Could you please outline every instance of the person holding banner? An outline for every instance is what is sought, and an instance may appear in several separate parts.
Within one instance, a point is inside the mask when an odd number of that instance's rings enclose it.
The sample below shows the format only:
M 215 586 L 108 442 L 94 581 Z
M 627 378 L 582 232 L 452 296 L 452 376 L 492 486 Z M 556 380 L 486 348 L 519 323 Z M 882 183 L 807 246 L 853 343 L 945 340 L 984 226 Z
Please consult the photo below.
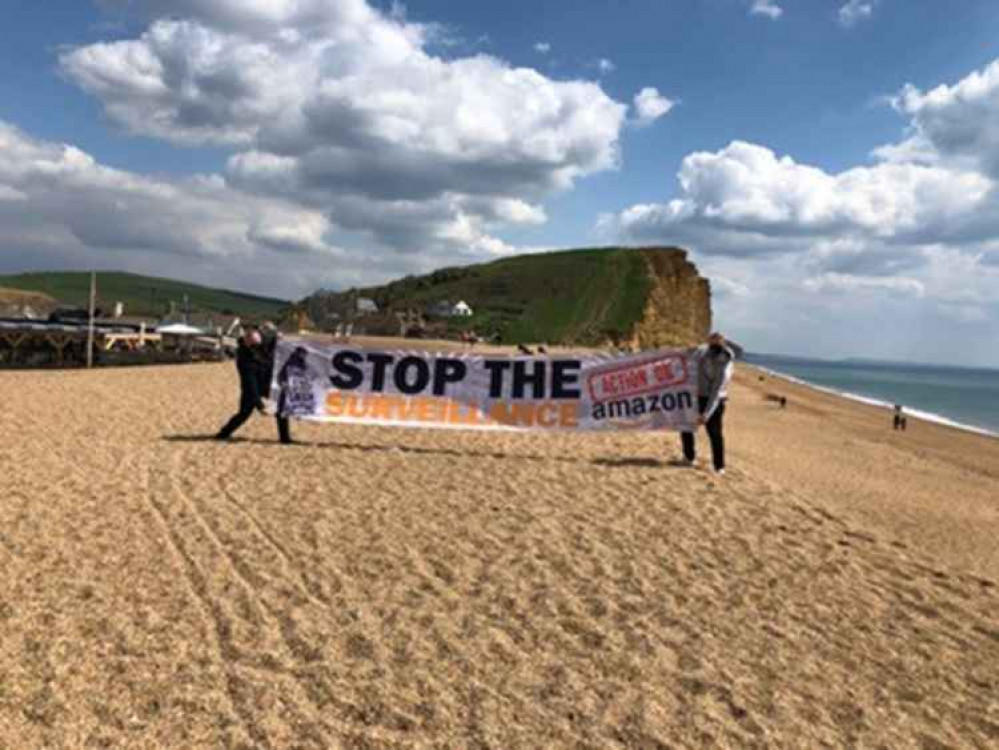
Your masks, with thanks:
M 274 378 L 275 358 L 279 334 L 275 325 L 271 321 L 266 321 L 261 328 L 261 340 L 258 373 L 259 392 L 263 398 L 270 398 L 271 392 L 271 385 Z M 284 414 L 280 404 L 276 404 L 276 417 L 280 443 L 290 445 L 293 441 L 290 434 L 290 426 L 288 417 Z
M 240 338 L 237 346 L 236 364 L 240 382 L 240 409 L 225 425 L 216 436 L 216 440 L 227 441 L 250 418 L 255 410 L 264 412 L 263 398 L 269 394 L 277 336 L 276 330 L 265 330 L 266 334 L 273 339 L 273 343 L 267 342 L 258 330 L 249 327 Z M 280 442 L 288 444 L 291 440 L 288 419 L 279 414 L 277 419 Z
M 733 373 L 735 356 L 732 350 L 726 344 L 724 336 L 716 331 L 709 337 L 707 345 L 699 347 L 695 353 L 697 364 L 698 381 L 697 386 L 700 417 L 699 423 L 705 426 L 711 444 L 713 468 L 717 474 L 724 474 L 725 470 L 724 439 L 723 434 L 723 418 L 726 406 L 729 383 Z M 684 430 L 681 434 L 681 441 L 684 458 L 688 465 L 693 465 L 696 456 L 695 433 Z

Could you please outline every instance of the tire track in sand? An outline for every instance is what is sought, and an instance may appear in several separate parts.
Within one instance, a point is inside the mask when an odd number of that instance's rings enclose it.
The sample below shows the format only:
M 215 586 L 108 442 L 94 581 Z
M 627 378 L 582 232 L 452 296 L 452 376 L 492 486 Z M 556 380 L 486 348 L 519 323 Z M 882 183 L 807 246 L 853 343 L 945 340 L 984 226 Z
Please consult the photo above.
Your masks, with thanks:
M 257 747 L 274 750 L 266 733 L 245 706 L 233 670 L 239 656 L 232 646 L 229 625 L 218 604 L 209 593 L 206 574 L 186 550 L 186 546 L 161 502 L 157 500 L 153 485 L 154 464 L 149 459 L 145 464 L 143 474 L 143 496 L 151 510 L 155 520 L 173 552 L 179 560 L 188 586 L 211 623 L 214 639 L 214 649 L 223 672 L 227 699 L 240 727 Z M 176 453 L 167 472 L 168 481 L 171 474 L 178 469 Z M 239 746 L 234 744 L 231 737 L 222 736 L 228 750 L 235 750 Z
M 249 523 L 253 530 L 263 542 L 267 546 L 274 552 L 287 572 L 299 579 L 300 585 L 296 587 L 303 596 L 317 606 L 326 609 L 332 609 L 332 603 L 327 596 L 314 589 L 304 571 L 295 561 L 293 557 L 268 529 L 260 521 L 237 497 L 227 484 L 223 476 L 219 476 L 218 485 L 223 496 L 232 507 L 236 509 L 237 513 Z
M 288 591 L 267 581 L 267 572 L 261 577 L 226 540 L 240 537 L 247 527 L 233 530 L 237 533 L 230 536 L 210 507 L 184 488 L 185 480 L 173 478 L 183 476 L 175 471 L 170 478 L 172 490 L 191 513 L 195 523 L 222 561 L 245 596 L 244 619 L 248 621 L 258 617 L 279 640 L 270 644 L 270 649 L 281 654 L 280 660 L 271 656 L 255 661 L 235 647 L 233 633 L 228 629 L 225 635 L 231 650 L 231 660 L 237 667 L 247 667 L 288 678 L 299 707 L 309 706 L 314 716 L 308 716 L 285 702 L 283 709 L 295 715 L 293 734 L 298 742 L 309 741 L 316 748 L 329 748 L 329 734 L 347 736 L 358 729 L 372 740 L 387 741 L 405 747 L 412 742 L 412 736 L 382 724 L 372 724 L 372 718 L 363 711 L 327 692 L 315 676 L 328 666 L 322 646 L 312 643 L 302 635 L 285 605 L 269 601 L 267 594 L 270 588 L 274 597 L 287 600 Z M 230 503 L 248 523 L 255 536 L 279 557 L 283 568 L 298 578 L 302 573 L 283 549 L 234 497 Z M 280 583 L 289 587 L 301 603 L 312 604 L 327 613 L 331 606 L 311 596 L 306 587 L 284 576 L 279 576 Z M 228 588 L 223 592 L 215 592 L 213 605 L 218 616 L 224 620 L 225 614 L 217 602 L 232 596 Z M 330 722 L 322 714 L 331 704 L 339 710 L 336 722 Z M 173 457 L 175 464 L 182 463 L 183 451 Z M 351 725 L 348 730 L 339 724 Z
M 188 582 L 214 623 L 215 641 L 225 673 L 229 700 L 246 724 L 254 727 L 253 747 L 279 748 L 290 747 L 318 750 L 337 746 L 336 739 L 367 745 L 403 748 L 422 746 L 412 733 L 412 727 L 393 724 L 376 705 L 356 704 L 333 691 L 328 679 L 336 672 L 325 649 L 325 641 L 311 643 L 294 616 L 294 607 L 314 607 L 328 614 L 333 608 L 309 596 L 293 577 L 274 575 L 274 567 L 260 568 L 246 561 L 251 549 L 238 549 L 249 537 L 273 549 L 243 513 L 226 515 L 221 506 L 211 505 L 196 491 L 205 477 L 183 473 L 191 449 L 174 451 L 155 473 L 157 481 L 148 494 L 172 545 L 186 565 Z M 284 572 L 298 570 L 292 560 L 273 552 Z M 248 674 L 260 679 L 255 683 L 242 678 Z M 279 692 L 274 690 L 275 679 L 283 686 Z M 246 635 L 259 641 L 248 645 Z
M 219 520 L 225 516 L 213 512 L 215 508 L 198 499 L 196 492 L 177 490 L 188 504 L 244 588 L 255 595 L 253 604 L 260 608 L 262 619 L 269 622 L 280 637 L 285 657 L 291 666 L 278 663 L 256 664 L 252 666 L 289 677 L 296 685 L 296 691 L 316 714 L 315 720 L 329 732 L 352 739 L 364 746 L 367 741 L 382 743 L 378 746 L 410 747 L 414 741 L 410 730 L 397 728 L 376 709 L 358 705 L 333 693 L 322 676 L 329 672 L 330 665 L 322 644 L 314 644 L 304 637 L 286 607 L 269 601 L 264 589 L 269 588 L 277 598 L 288 595 L 272 584 L 268 588 L 255 581 L 256 574 L 227 541 L 228 534 Z M 236 512 L 249 525 L 230 530 L 243 539 L 243 533 L 249 531 L 278 558 L 281 566 L 290 577 L 280 577 L 280 582 L 290 587 L 302 603 L 312 605 L 327 615 L 334 611 L 333 602 L 322 596 L 313 596 L 308 581 L 294 559 L 225 484 L 224 479 L 218 479 L 218 486 Z M 337 712 L 335 724 L 319 716 L 331 708 Z M 367 620 L 368 630 L 374 630 L 378 626 L 362 613 L 355 613 L 362 621 Z M 298 723 L 309 721 L 303 717 Z

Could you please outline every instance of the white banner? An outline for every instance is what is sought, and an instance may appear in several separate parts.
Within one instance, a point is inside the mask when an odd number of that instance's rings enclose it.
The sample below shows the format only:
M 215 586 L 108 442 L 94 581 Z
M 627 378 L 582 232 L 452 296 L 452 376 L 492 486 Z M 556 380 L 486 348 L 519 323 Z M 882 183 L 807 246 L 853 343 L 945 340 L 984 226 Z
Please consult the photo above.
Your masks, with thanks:
M 698 420 L 696 360 L 692 350 L 666 350 L 627 356 L 503 356 L 421 351 L 386 351 L 306 341 L 280 341 L 277 348 L 272 393 L 282 414 L 296 419 L 375 425 L 493 430 L 534 430 L 693 429 Z

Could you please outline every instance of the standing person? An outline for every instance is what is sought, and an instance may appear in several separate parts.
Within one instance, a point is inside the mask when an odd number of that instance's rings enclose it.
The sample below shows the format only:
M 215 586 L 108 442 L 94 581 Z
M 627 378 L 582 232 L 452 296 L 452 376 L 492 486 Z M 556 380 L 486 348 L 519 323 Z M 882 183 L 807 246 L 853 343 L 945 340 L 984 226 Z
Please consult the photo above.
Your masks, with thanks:
M 259 387 L 259 361 L 258 350 L 262 341 L 260 334 L 255 328 L 246 328 L 238 340 L 236 356 L 236 365 L 240 383 L 240 409 L 226 424 L 215 437 L 219 440 L 226 440 L 249 419 L 255 410 L 263 411 L 264 407 Z
M 893 429 L 896 431 L 905 429 L 905 418 L 903 415 L 903 409 L 901 405 L 897 404 L 894 407 Z
M 272 322 L 266 321 L 261 328 L 261 344 L 259 350 L 258 379 L 258 389 L 262 398 L 269 398 L 274 372 L 276 349 L 279 336 L 276 326 Z M 282 414 L 282 410 L 279 405 L 276 415 L 280 443 L 290 445 L 293 441 L 290 434 L 290 426 L 288 417 Z
M 699 347 L 696 351 L 699 418 L 699 424 L 705 426 L 711 443 L 713 467 L 716 473 L 725 474 L 725 463 L 723 429 L 723 418 L 726 406 L 729 383 L 733 373 L 735 356 L 733 352 L 726 344 L 724 336 L 716 331 L 710 335 L 707 345 Z M 693 464 L 696 456 L 695 433 L 690 431 L 685 431 L 680 434 L 684 458 L 688 464 Z
M 226 424 L 216 436 L 216 440 L 227 441 L 250 418 L 255 410 L 265 413 L 263 399 L 269 392 L 270 372 L 273 366 L 273 347 L 271 351 L 270 367 L 268 364 L 268 355 L 264 347 L 264 338 L 259 331 L 249 327 L 240 338 L 237 345 L 236 364 L 240 382 L 240 409 Z M 287 419 L 278 418 L 278 425 L 280 440 L 285 443 L 291 442 L 288 427 Z M 276 330 L 274 334 L 276 340 Z

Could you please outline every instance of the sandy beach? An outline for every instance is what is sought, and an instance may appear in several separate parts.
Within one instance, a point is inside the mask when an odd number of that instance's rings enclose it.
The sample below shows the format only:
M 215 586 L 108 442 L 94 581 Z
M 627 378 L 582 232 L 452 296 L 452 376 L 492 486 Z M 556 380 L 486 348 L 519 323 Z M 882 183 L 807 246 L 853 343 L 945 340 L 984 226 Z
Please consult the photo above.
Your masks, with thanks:
M 888 413 L 740 369 L 727 417 L 731 469 L 725 477 L 677 466 L 677 436 L 663 433 L 550 435 L 429 431 L 295 424 L 299 446 L 279 446 L 273 420 L 256 416 L 231 445 L 209 439 L 237 405 L 237 379 L 231 364 L 92 371 L 1 372 L 0 511 L 0 747 L 12 750 L 107 748 L 358 748 L 996 748 L 999 734 L 999 441 L 913 420 L 905 435 L 891 432 Z M 765 400 L 771 392 L 790 398 L 786 411 Z

